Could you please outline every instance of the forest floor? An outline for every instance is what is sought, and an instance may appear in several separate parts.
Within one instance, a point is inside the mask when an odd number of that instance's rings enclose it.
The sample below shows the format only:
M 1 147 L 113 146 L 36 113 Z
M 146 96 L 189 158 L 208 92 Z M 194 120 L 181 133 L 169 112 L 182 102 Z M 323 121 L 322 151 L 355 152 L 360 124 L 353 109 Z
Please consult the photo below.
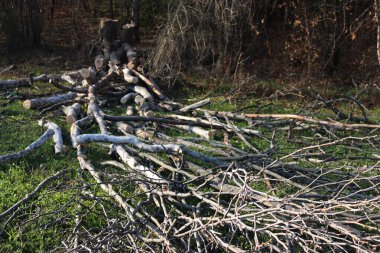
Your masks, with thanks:
M 70 229 L 72 229 L 80 192 L 83 184 L 83 176 L 79 170 L 75 149 L 71 148 L 63 155 L 54 155 L 52 141 L 49 142 L 25 157 L 0 164 L 0 214 L 13 205 L 31 191 L 44 179 L 62 169 L 68 169 L 67 173 L 37 195 L 32 205 L 26 204 L 22 207 L 29 211 L 11 222 L 1 221 L 0 232 L 0 252 L 35 252 L 58 251 L 66 239 Z M 291 156 L 289 160 L 308 168 L 314 168 L 322 163 L 327 168 L 340 168 L 344 171 L 358 171 L 377 166 L 380 159 L 379 146 L 379 130 L 361 129 L 340 131 L 336 130 L 327 131 L 311 129 L 298 130 L 294 121 L 294 129 L 279 125 L 258 125 L 254 128 L 260 131 L 267 141 L 260 137 L 252 137 L 247 141 L 258 150 L 267 151 L 276 146 L 276 151 L 272 156 L 278 158 L 296 152 L 312 145 L 354 137 L 361 141 L 359 145 L 350 141 L 322 148 L 312 149 L 308 156 L 302 152 L 298 155 Z M 165 90 L 168 97 L 184 104 L 190 104 L 205 98 L 210 98 L 212 103 L 203 108 L 216 111 L 237 111 L 246 113 L 289 114 L 305 115 L 320 119 L 336 119 L 337 114 L 322 101 L 301 93 L 296 89 L 283 88 L 283 86 L 273 81 L 255 81 L 251 83 L 236 85 L 228 83 L 215 87 L 207 81 L 192 80 L 196 85 L 169 88 Z M 70 131 L 64 120 L 51 112 L 41 115 L 39 111 L 27 110 L 22 106 L 23 99 L 28 96 L 59 92 L 56 88 L 49 84 L 36 82 L 33 87 L 0 92 L 0 156 L 22 150 L 39 137 L 43 132 L 37 122 L 42 117 L 61 125 L 64 141 L 69 146 Z M 344 94 L 336 90 L 330 92 L 334 106 L 347 115 L 362 117 L 364 113 L 368 120 L 380 123 L 380 105 L 373 105 L 368 109 L 364 106 L 368 100 L 368 94 L 356 87 Z M 50 57 L 51 62 L 47 64 L 32 64 L 28 62 L 17 65 L 14 69 L 3 74 L 0 79 L 16 79 L 24 77 L 32 71 L 35 75 L 46 73 L 54 73 L 79 67 L 59 57 L 57 64 L 55 57 Z M 296 191 L 295 187 L 284 182 L 277 182 L 271 185 L 264 181 L 259 181 L 254 184 L 255 189 L 280 197 L 291 195 Z M 88 200 L 84 205 L 89 211 L 85 220 L 86 226 L 95 230 L 102 227 L 104 221 L 98 213 L 100 207 L 95 204 L 93 200 Z M 104 146 L 91 148 L 89 156 L 97 160 L 107 157 Z M 125 109 L 122 105 L 114 104 L 108 109 L 108 113 L 116 115 L 125 113 Z M 238 147 L 246 151 L 250 149 L 235 137 L 231 139 Z M 182 133 L 168 128 L 167 134 L 175 137 Z M 360 93 L 365 99 L 364 104 L 360 103 Z M 100 190 L 93 185 L 94 190 L 101 196 Z M 48 56 L 40 62 L 49 62 Z M 196 137 L 191 134 L 185 134 L 189 137 Z M 352 123 L 349 119 L 342 122 Z M 346 99 L 354 95 L 355 99 Z M 222 140 L 221 135 L 215 138 Z M 378 166 L 376 172 L 380 175 Z M 359 96 L 355 97 L 355 90 Z M 61 227 L 64 223 L 68 227 Z M 336 97 L 338 93 L 343 96 Z

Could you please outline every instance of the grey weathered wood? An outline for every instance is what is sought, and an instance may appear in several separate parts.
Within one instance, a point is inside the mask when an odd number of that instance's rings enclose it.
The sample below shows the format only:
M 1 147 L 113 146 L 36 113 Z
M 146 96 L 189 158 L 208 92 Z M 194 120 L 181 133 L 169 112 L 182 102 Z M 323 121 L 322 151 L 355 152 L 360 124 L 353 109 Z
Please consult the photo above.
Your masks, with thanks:
M 124 144 L 129 144 L 137 148 L 142 149 L 148 152 L 157 153 L 182 153 L 181 149 L 179 145 L 171 144 L 160 145 L 154 144 L 147 144 L 139 140 L 139 139 L 132 135 L 128 136 L 116 136 L 105 134 L 83 134 L 76 137 L 76 142 L 79 144 L 87 144 L 97 142 L 103 143 Z
M 159 87 L 154 82 L 154 81 L 149 79 L 135 70 L 131 70 L 134 74 L 147 84 L 150 89 L 160 98 L 158 99 L 164 99 L 165 97 Z
M 67 74 L 62 74 L 64 75 L 61 75 L 60 79 L 69 83 L 73 85 L 77 83 L 77 82 L 71 75 Z
M 18 80 L 0 80 L 0 90 L 3 89 L 9 89 L 26 86 L 30 86 L 33 82 L 40 81 L 47 82 L 49 81 L 47 76 L 46 74 L 42 74 L 42 75 L 35 77 L 29 78 L 25 78 Z
M 135 93 L 131 92 L 133 93 L 129 93 L 124 96 L 120 99 L 120 102 L 123 104 L 125 104 L 131 101 L 136 97 L 137 93 Z
M 129 83 L 133 83 L 135 84 L 139 82 L 137 81 L 139 81 L 137 77 L 133 76 L 131 71 L 127 68 L 123 68 L 122 73 L 123 71 L 124 76 L 124 80 Z
M 145 99 L 151 102 L 153 101 L 153 97 L 151 93 L 144 87 L 142 86 L 137 85 L 132 88 L 133 91 L 139 94 Z
M 1 75 L 7 72 L 8 71 L 12 70 L 15 66 L 14 64 L 12 65 L 11 65 L 5 68 L 0 71 L 0 75 Z
M 96 74 L 95 68 L 94 70 L 92 67 L 88 67 L 90 68 L 84 68 L 80 70 L 79 71 L 80 74 L 83 79 L 86 80 L 87 84 L 90 85 L 94 82 Z
M 119 130 L 128 134 L 133 134 L 134 132 L 134 128 L 130 125 L 123 122 L 116 122 L 116 123 L 118 130 Z
M 39 122 L 38 122 L 40 126 L 43 126 L 54 131 L 53 140 L 55 144 L 54 149 L 55 147 L 55 153 L 62 153 L 66 151 L 64 146 L 63 143 L 62 135 L 60 127 L 54 123 L 49 121 L 40 120 Z
M 214 137 L 216 133 L 216 130 L 206 130 L 199 127 L 194 126 L 180 125 L 175 125 L 175 127 L 180 129 L 188 131 L 190 133 L 192 133 L 202 137 L 208 140 L 212 140 Z
M 184 107 L 179 110 L 179 112 L 185 113 L 186 112 L 192 111 L 196 109 L 206 105 L 210 103 L 210 99 L 208 98 L 203 100 L 202 100 L 190 105 Z

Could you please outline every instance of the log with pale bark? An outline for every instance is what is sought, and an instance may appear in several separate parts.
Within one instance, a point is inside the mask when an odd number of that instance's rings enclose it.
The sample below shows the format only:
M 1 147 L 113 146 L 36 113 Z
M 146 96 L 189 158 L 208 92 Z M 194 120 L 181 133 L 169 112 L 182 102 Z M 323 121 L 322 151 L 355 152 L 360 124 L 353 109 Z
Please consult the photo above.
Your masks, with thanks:
M 58 125 L 54 123 L 49 121 L 44 121 L 46 120 L 42 119 L 38 122 L 39 124 L 39 125 L 48 129 L 50 129 L 54 131 L 53 140 L 55 144 L 54 146 L 55 152 L 56 154 L 65 152 L 66 150 L 65 146 L 63 144 L 63 140 L 62 136 L 61 129 Z
M 42 74 L 42 75 L 35 77 L 26 78 L 17 80 L 0 80 L 0 90 L 7 89 L 12 89 L 20 87 L 26 87 L 30 86 L 35 82 L 39 81 L 46 82 L 49 80 L 46 74 Z
M 153 93 L 157 95 L 159 99 L 164 99 L 165 97 L 160 89 L 154 82 L 154 81 L 146 77 L 142 74 L 137 71 L 132 69 L 131 71 L 138 76 L 141 80 L 147 84 L 149 88 L 153 91 Z
M 80 113 L 81 113 L 81 106 L 79 103 L 75 103 L 69 106 L 63 106 L 63 108 L 62 109 L 66 116 L 66 121 L 69 125 L 70 126 L 77 121 L 78 118 Z
M 115 136 L 104 134 L 83 134 L 76 137 L 76 143 L 80 145 L 83 144 L 87 144 L 95 142 L 101 142 L 117 144 L 129 144 L 134 146 L 145 151 L 155 153 L 163 153 L 167 152 L 172 153 L 181 153 L 181 149 L 179 145 L 171 144 L 165 145 L 147 144 L 141 141 L 137 138 L 133 136 Z
M 134 83 L 134 84 L 138 83 L 138 78 L 132 75 L 131 72 L 132 74 L 131 70 L 127 69 L 129 68 L 125 68 L 122 70 L 124 75 L 124 80 L 129 83 Z
M 192 133 L 202 137 L 208 140 L 212 140 L 214 137 L 216 133 L 216 130 L 205 130 L 199 127 L 194 126 L 180 125 L 175 125 L 175 127 L 180 129 L 188 131 L 190 133 Z
M 125 104 L 133 100 L 134 100 L 134 98 L 139 94 L 135 93 L 131 92 L 133 93 L 129 93 L 124 96 L 120 99 L 120 102 L 123 104 Z
M 193 104 L 186 106 L 180 109 L 179 108 L 179 112 L 183 112 L 184 113 L 195 110 L 196 109 L 206 105 L 210 103 L 210 99 L 206 99 L 202 100 Z
M 27 109 L 39 109 L 47 107 L 66 101 L 74 100 L 79 95 L 76 93 L 72 92 L 66 94 L 48 97 L 37 98 L 33 99 L 25 100 L 23 103 L 23 107 Z

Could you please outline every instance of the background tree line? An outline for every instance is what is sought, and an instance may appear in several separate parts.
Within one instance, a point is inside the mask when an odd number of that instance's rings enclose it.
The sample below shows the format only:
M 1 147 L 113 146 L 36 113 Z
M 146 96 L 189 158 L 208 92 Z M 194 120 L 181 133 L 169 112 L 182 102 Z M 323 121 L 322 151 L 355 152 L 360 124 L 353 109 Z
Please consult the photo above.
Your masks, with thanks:
M 157 36 L 155 46 L 151 53 L 150 62 L 157 74 L 173 77 L 185 73 L 207 76 L 211 74 L 219 78 L 246 78 L 247 74 L 262 77 L 280 77 L 292 73 L 292 76 L 313 77 L 338 77 L 348 81 L 353 76 L 358 79 L 367 80 L 377 77 L 378 56 L 380 56 L 380 31 L 378 19 L 378 0 L 222 0 L 167 0 L 153 1 L 141 0 L 139 8 L 141 15 L 141 26 L 146 28 L 144 33 Z M 124 19 L 131 13 L 135 1 L 104 0 L 100 1 L 88 0 L 81 1 L 77 0 L 14 0 L 0 2 L 0 17 L 1 31 L 5 36 L 8 49 L 11 50 L 43 44 L 77 47 L 96 36 L 97 23 L 98 17 L 106 17 Z

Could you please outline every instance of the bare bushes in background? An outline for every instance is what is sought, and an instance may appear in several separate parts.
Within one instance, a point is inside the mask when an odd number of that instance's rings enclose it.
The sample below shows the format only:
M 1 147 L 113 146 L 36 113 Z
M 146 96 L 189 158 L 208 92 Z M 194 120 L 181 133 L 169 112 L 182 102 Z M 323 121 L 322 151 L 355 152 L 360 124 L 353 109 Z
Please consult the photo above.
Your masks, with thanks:
M 249 4 L 247 1 L 219 1 L 215 0 L 201 1 L 195 0 L 193 1 L 180 1 L 175 12 L 171 13 L 161 35 L 159 36 L 157 45 L 151 57 L 151 63 L 156 73 L 168 75 L 176 75 L 183 70 L 186 71 L 207 74 L 211 72 L 220 74 L 223 73 L 229 76 L 231 73 L 235 73 L 242 60 L 239 53 L 243 51 L 244 42 L 248 39 L 254 39 L 254 36 L 243 32 L 248 31 L 254 32 L 255 29 L 253 20 L 254 16 L 254 5 L 252 0 Z
M 155 73 L 162 76 L 176 77 L 181 73 L 189 73 L 202 77 L 211 75 L 218 78 L 246 78 L 247 75 L 265 77 L 281 77 L 288 74 L 305 77 L 328 78 L 337 76 L 349 81 L 353 75 L 356 79 L 367 80 L 376 76 L 377 62 L 375 4 L 373 0 L 357 1 L 328 1 L 324 0 L 312 1 L 288 1 L 228 0 L 223 1 L 211 0 L 204 1 L 198 0 L 183 1 L 181 0 L 172 6 L 167 22 L 163 26 L 157 40 L 157 45 L 150 56 L 150 63 Z

